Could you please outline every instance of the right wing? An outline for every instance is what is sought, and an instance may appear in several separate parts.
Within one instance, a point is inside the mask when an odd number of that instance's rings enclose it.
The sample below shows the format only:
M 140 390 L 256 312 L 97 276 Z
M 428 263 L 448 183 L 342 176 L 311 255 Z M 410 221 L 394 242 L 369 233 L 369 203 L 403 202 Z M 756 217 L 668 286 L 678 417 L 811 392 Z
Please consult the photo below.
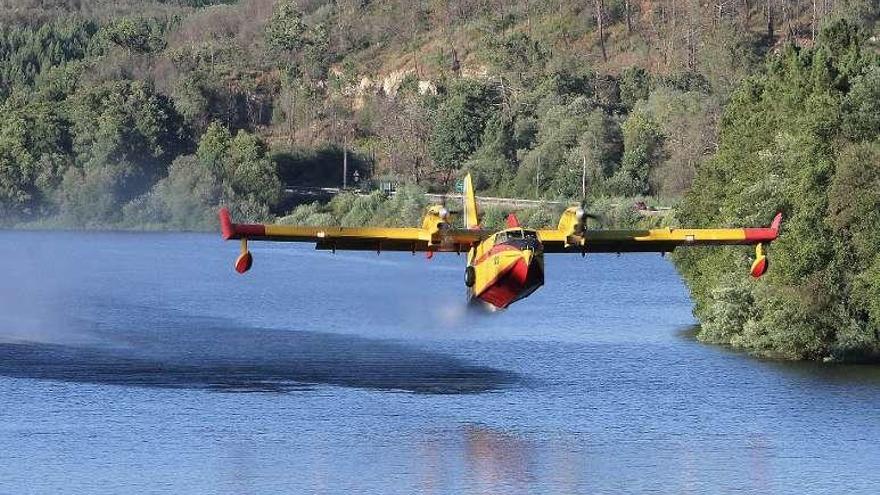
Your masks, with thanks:
M 426 228 L 346 227 L 324 226 L 298 226 L 275 224 L 237 224 L 232 222 L 228 210 L 224 207 L 219 213 L 222 235 L 225 240 L 237 239 L 265 241 L 296 242 L 313 242 L 318 250 L 406 251 L 413 252 L 466 252 L 488 234 L 481 230 L 448 228 L 445 224 L 438 223 L 434 229 Z

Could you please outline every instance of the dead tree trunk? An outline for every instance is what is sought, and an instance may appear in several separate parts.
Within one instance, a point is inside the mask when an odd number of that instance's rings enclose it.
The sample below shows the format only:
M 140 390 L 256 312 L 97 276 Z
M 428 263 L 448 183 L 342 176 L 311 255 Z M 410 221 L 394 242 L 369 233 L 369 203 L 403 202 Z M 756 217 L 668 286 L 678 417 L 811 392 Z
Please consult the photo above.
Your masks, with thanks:
M 605 45 L 604 22 L 604 0 L 595 0 L 596 16 L 599 33 L 599 38 L 603 61 L 607 63 L 607 54 Z

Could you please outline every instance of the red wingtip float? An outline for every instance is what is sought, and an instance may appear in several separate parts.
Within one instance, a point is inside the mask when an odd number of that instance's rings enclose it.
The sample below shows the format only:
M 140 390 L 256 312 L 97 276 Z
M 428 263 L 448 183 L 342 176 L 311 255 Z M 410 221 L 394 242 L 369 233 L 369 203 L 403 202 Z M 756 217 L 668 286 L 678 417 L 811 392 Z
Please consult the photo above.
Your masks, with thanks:
M 261 225 L 240 225 L 232 223 L 230 214 L 227 208 L 221 208 L 218 213 L 221 229 L 221 233 L 224 240 L 237 239 L 241 239 L 241 247 L 239 256 L 235 259 L 234 268 L 238 273 L 243 274 L 250 270 L 253 264 L 253 257 L 248 248 L 248 237 L 258 237 L 265 236 L 265 227 Z
M 238 273 L 243 274 L 247 272 L 252 267 L 253 263 L 253 259 L 252 254 L 248 251 L 243 252 L 245 253 L 240 254 L 237 258 L 235 262 L 235 269 Z
M 767 272 L 769 267 L 769 260 L 764 252 L 763 242 L 770 242 L 778 238 L 780 225 L 782 220 L 782 213 L 778 212 L 775 216 L 769 228 L 761 229 L 746 229 L 747 240 L 749 237 L 749 231 L 753 232 L 751 240 L 757 240 L 755 254 L 755 259 L 752 264 L 750 269 L 750 273 L 753 278 L 759 278 Z
M 236 272 L 245 273 L 252 267 L 253 259 L 247 244 L 249 240 L 272 241 L 313 242 L 317 249 L 332 251 L 338 250 L 424 252 L 428 260 L 436 253 L 467 253 L 464 282 L 470 298 L 500 310 L 528 296 L 544 284 L 544 256 L 549 253 L 565 253 L 583 255 L 591 253 L 654 252 L 664 254 L 679 248 L 725 245 L 749 245 L 755 247 L 755 258 L 749 274 L 756 278 L 765 274 L 770 266 L 765 247 L 777 239 L 782 219 L 781 213 L 775 216 L 769 227 L 747 228 L 667 228 L 624 230 L 588 229 L 585 222 L 588 216 L 581 206 L 571 206 L 563 212 L 556 228 L 534 229 L 522 227 L 515 214 L 508 215 L 505 229 L 496 232 L 482 228 L 479 223 L 476 199 L 470 178 L 466 177 L 464 183 L 462 228 L 450 223 L 445 205 L 429 206 L 423 218 L 422 226 L 404 228 L 271 225 L 233 223 L 228 210 L 224 208 L 219 211 L 220 228 L 223 239 L 241 239 L 241 249 L 234 265 Z

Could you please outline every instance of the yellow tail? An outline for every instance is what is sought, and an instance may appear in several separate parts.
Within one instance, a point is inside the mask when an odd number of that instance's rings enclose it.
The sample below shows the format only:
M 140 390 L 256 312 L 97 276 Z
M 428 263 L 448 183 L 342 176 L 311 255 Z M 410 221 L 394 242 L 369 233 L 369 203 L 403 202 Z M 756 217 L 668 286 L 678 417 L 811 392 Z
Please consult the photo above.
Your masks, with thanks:
M 479 223 L 478 219 L 476 201 L 471 175 L 468 173 L 464 179 L 463 198 L 463 206 L 464 216 L 463 214 L 465 228 L 474 229 L 479 227 Z

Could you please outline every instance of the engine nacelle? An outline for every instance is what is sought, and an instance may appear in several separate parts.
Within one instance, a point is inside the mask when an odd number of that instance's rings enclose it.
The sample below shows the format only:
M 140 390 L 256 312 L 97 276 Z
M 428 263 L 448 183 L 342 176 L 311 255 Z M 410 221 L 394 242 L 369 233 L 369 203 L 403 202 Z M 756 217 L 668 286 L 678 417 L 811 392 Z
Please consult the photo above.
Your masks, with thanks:
M 422 228 L 430 232 L 432 237 L 441 230 L 449 226 L 449 221 L 452 213 L 444 206 L 440 205 L 431 205 L 427 210 L 422 221 Z
M 583 208 L 579 206 L 573 206 L 566 209 L 561 216 L 558 225 L 558 230 L 565 232 L 567 236 L 574 236 L 581 235 L 584 230 L 587 214 Z

